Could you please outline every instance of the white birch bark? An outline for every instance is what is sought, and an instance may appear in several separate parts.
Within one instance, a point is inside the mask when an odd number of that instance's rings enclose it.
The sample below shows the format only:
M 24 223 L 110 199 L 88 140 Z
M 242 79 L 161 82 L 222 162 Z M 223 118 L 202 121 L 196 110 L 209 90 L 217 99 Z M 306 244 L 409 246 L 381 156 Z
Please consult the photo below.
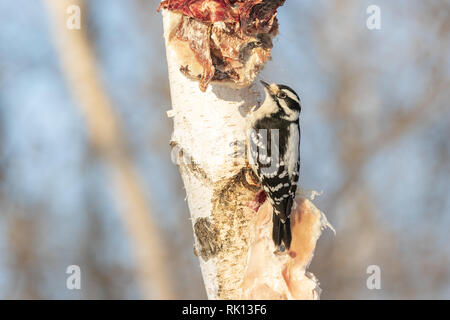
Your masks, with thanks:
M 243 167 L 242 159 L 237 159 L 231 155 L 237 151 L 234 141 L 245 141 L 245 114 L 249 108 L 257 103 L 259 93 L 251 88 L 237 89 L 211 84 L 205 92 L 201 92 L 198 83 L 185 77 L 180 71 L 176 52 L 168 41 L 168 34 L 177 21 L 177 14 L 163 12 L 163 16 L 172 104 L 170 114 L 174 121 L 174 131 L 172 139 L 173 154 L 179 165 L 186 191 L 188 203 L 195 235 L 195 249 L 199 257 L 207 294 L 209 299 L 228 298 L 235 296 L 236 281 L 240 281 L 235 275 L 243 274 L 247 255 L 248 237 L 243 236 L 249 227 L 249 222 L 254 213 L 248 206 L 255 192 L 233 184 L 227 186 L 239 173 Z

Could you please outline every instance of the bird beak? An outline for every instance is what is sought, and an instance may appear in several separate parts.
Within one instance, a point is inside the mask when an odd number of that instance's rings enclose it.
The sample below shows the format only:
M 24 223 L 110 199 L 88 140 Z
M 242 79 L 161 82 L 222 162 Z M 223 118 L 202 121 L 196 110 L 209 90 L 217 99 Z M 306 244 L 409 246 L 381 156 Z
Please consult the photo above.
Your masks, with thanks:
M 264 81 L 260 80 L 260 82 L 264 87 L 270 91 L 270 85 Z
M 265 92 L 267 96 L 272 96 L 272 90 L 270 84 L 267 83 L 267 82 L 260 80 L 260 82 L 263 86 Z
M 260 80 L 261 84 L 262 84 L 267 95 L 273 96 L 276 95 L 279 90 L 276 84 L 269 84 L 264 81 Z

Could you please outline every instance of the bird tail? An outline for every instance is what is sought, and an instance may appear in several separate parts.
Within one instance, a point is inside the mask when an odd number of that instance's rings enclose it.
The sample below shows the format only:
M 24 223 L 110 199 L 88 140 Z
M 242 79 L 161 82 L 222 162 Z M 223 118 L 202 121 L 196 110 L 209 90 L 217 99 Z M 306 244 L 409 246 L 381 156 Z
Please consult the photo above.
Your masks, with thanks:
M 290 224 L 290 218 L 287 218 L 285 222 L 283 223 L 280 218 L 277 214 L 273 213 L 273 231 L 272 233 L 273 239 L 275 246 L 280 247 L 283 242 L 286 249 L 290 248 L 292 238 Z

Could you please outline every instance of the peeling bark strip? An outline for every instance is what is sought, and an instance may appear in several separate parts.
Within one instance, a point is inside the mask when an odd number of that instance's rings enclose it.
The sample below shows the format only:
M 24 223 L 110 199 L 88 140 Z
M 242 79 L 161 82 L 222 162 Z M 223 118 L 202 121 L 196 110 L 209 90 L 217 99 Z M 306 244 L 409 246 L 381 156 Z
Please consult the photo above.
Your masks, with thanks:
M 163 17 L 172 104 L 172 109 L 167 114 L 174 119 L 174 129 L 171 144 L 185 187 L 195 237 L 194 252 L 198 255 L 207 294 L 210 299 L 318 299 L 320 291 L 317 279 L 306 270 L 312 258 L 317 240 L 323 228 L 328 225 L 325 216 L 304 196 L 298 196 L 291 215 L 293 240 L 289 254 L 277 252 L 271 237 L 272 223 L 272 208 L 265 199 L 254 176 L 247 166 L 243 155 L 236 157 L 237 149 L 245 143 L 247 134 L 246 116 L 251 108 L 261 102 L 261 97 L 252 82 L 258 69 L 234 67 L 233 72 L 243 72 L 248 82 L 244 88 L 225 86 L 215 81 L 207 87 L 211 74 L 202 69 L 208 62 L 216 77 L 223 61 L 230 62 L 224 52 L 231 56 L 237 54 L 245 61 L 254 59 L 254 48 L 241 49 L 249 44 L 241 41 L 256 29 L 275 31 L 276 24 L 274 3 L 281 4 L 285 1 L 265 1 L 261 0 L 235 1 L 190 0 L 184 1 L 164 1 L 161 6 L 178 12 L 163 10 Z M 238 21 L 239 29 L 228 29 L 226 19 L 235 19 L 233 15 L 227 16 L 227 12 L 214 15 L 202 15 L 199 21 L 193 6 L 198 3 L 219 4 L 233 4 L 235 8 L 247 8 L 260 22 L 252 24 L 240 17 Z M 219 63 L 214 57 L 219 51 L 210 49 L 223 43 Z M 226 79 L 232 79 L 231 72 L 225 71 Z M 199 91 L 198 80 L 205 82 Z M 220 40 L 222 32 L 230 35 Z M 182 2 L 189 6 L 175 7 Z M 222 28 L 215 24 L 221 22 Z
M 170 40 L 180 42 L 176 46 L 181 70 L 187 77 L 200 81 L 200 90 L 205 91 L 211 81 L 217 81 L 239 87 L 245 87 L 251 84 L 269 58 L 272 46 L 272 39 L 278 32 L 277 10 L 286 0 L 166 0 L 160 4 L 159 9 L 165 9 L 180 14 L 180 20 L 178 25 L 170 36 Z
M 317 209 L 311 201 L 314 197 L 314 192 L 310 195 L 303 194 L 298 190 L 295 204 L 291 216 L 291 227 L 293 238 L 289 254 L 275 254 L 271 237 L 273 212 L 269 203 L 265 202 L 258 211 L 252 231 L 252 240 L 249 251 L 246 272 L 242 282 L 240 299 L 305 299 L 312 300 L 319 299 L 321 290 L 318 281 L 313 274 L 306 271 L 313 257 L 317 241 L 323 229 L 327 227 L 333 229 L 322 212 Z

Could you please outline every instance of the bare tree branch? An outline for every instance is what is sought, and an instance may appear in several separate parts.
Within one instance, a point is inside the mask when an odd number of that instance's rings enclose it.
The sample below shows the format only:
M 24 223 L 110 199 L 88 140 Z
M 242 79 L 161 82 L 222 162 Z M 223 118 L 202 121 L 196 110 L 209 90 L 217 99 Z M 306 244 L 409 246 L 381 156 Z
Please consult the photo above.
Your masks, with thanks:
M 142 288 L 144 297 L 173 298 L 171 279 L 169 275 L 166 257 L 157 226 L 152 219 L 151 210 L 132 162 L 127 154 L 118 118 L 114 113 L 110 101 L 99 80 L 96 68 L 96 62 L 87 38 L 84 24 L 80 30 L 70 30 L 66 27 L 67 9 L 72 4 L 82 5 L 81 1 L 55 0 L 47 0 L 46 4 L 52 18 L 55 43 L 58 49 L 62 67 L 71 90 L 79 102 L 79 106 L 86 122 L 92 143 L 107 163 L 110 169 L 112 182 L 117 190 L 117 196 L 119 204 L 123 205 L 122 218 L 132 241 L 137 261 L 138 281 Z

